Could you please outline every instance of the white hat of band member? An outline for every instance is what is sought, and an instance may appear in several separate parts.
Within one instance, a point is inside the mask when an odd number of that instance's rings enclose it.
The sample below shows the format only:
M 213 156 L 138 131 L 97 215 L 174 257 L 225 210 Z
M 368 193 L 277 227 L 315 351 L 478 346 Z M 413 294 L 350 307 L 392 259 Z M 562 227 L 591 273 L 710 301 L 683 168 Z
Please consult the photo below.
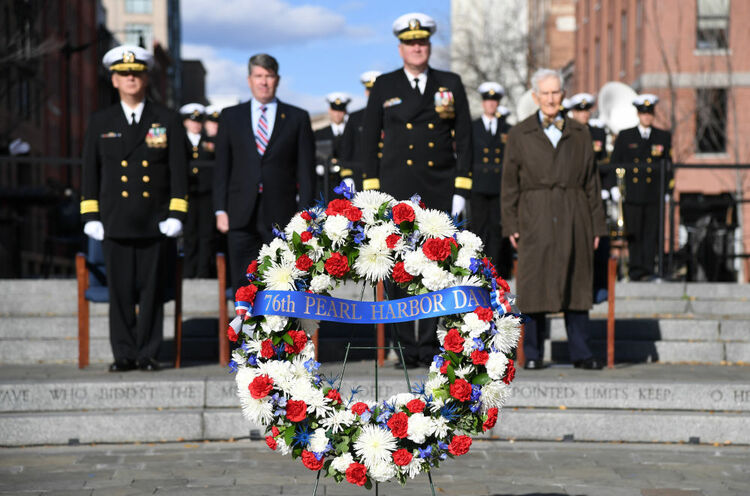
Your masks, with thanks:
M 205 113 L 208 120 L 218 121 L 222 108 L 216 105 L 210 105 L 205 107 Z
M 500 104 L 497 108 L 496 115 L 500 117 L 507 117 L 511 113 L 510 109 Z
M 203 120 L 205 113 L 205 107 L 198 103 L 188 103 L 190 104 L 183 105 L 180 109 L 180 113 L 184 118 L 188 118 L 192 120 L 199 121 Z
M 596 99 L 594 95 L 587 93 L 577 93 L 570 98 L 571 109 L 580 110 L 585 110 L 589 109 L 595 105 Z
M 604 129 L 606 127 L 606 123 L 601 119 L 597 118 L 592 118 L 590 119 L 589 119 L 588 123 L 591 127 Z
M 570 98 L 564 98 L 561 103 L 561 107 L 566 110 L 570 110 L 572 105 L 572 103 Z
M 371 88 L 374 84 L 376 78 L 382 74 L 380 71 L 371 70 L 365 72 L 360 75 L 360 80 L 363 85 L 367 88 Z
M 429 38 L 436 30 L 436 23 L 434 19 L 428 15 L 423 13 L 409 13 L 401 16 L 396 19 L 393 24 L 393 34 L 403 41 Z
M 646 93 L 637 95 L 632 101 L 633 105 L 637 107 L 638 111 L 653 111 L 653 106 L 659 102 L 659 98 L 655 95 Z
M 332 92 L 327 95 L 326 99 L 329 105 L 332 110 L 346 111 L 346 107 L 351 100 L 351 97 L 345 93 L 341 92 Z
M 143 48 L 135 45 L 121 45 L 106 52 L 102 60 L 103 65 L 111 71 L 126 72 L 136 72 L 145 71 L 151 68 L 153 64 L 153 55 Z
M 488 81 L 479 84 L 478 91 L 481 95 L 483 99 L 489 99 L 500 100 L 505 94 L 503 86 L 496 82 Z

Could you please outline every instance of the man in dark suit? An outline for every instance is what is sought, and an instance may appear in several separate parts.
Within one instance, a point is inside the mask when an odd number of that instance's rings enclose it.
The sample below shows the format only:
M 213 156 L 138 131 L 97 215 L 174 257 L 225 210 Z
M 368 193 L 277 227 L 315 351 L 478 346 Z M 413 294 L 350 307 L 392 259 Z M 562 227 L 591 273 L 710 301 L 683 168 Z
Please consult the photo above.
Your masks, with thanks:
M 367 105 L 363 135 L 363 145 L 365 165 L 364 189 L 380 189 L 400 200 L 407 199 L 417 192 L 428 208 L 451 211 L 454 215 L 463 212 L 466 198 L 471 190 L 471 120 L 465 91 L 459 75 L 449 72 L 436 70 L 428 66 L 431 50 L 430 37 L 436 29 L 435 21 L 423 13 L 410 13 L 400 17 L 393 23 L 393 31 L 400 41 L 399 50 L 404 66 L 392 72 L 378 76 L 372 88 Z M 405 366 L 412 367 L 430 363 L 437 349 L 436 319 L 419 320 L 417 340 L 412 322 L 395 325 L 404 350 Z M 390 286 L 389 298 L 401 297 L 396 287 Z M 383 140 L 382 156 L 379 155 L 381 135 Z
M 347 94 L 337 92 L 327 94 L 326 99 L 329 105 L 328 113 L 330 124 L 314 132 L 318 164 L 316 170 L 318 177 L 318 183 L 316 197 L 320 197 L 321 192 L 326 202 L 333 198 L 333 188 L 339 184 L 340 179 L 344 177 L 341 164 L 343 143 L 345 130 L 348 124 L 347 106 L 351 99 Z M 328 174 L 327 182 L 325 174 Z M 348 176 L 352 175 L 350 170 Z
M 624 210 L 625 229 L 628 237 L 629 267 L 629 276 L 631 281 L 646 280 L 654 278 L 655 268 L 655 260 L 659 249 L 658 242 L 659 222 L 664 222 L 659 217 L 659 202 L 664 201 L 661 197 L 659 184 L 660 176 L 660 167 L 668 167 L 668 162 L 671 158 L 671 133 L 652 126 L 654 118 L 654 109 L 659 97 L 651 94 L 641 94 L 632 101 L 638 110 L 639 126 L 621 131 L 615 142 L 611 162 L 615 164 L 634 164 L 626 168 Z M 665 175 L 667 183 L 666 190 L 671 190 L 674 185 L 670 171 Z
M 309 206 L 314 199 L 314 141 L 309 114 L 303 110 L 280 101 L 275 96 L 279 82 L 278 63 L 274 57 L 266 54 L 258 54 L 250 57 L 248 83 L 253 96 L 251 101 L 222 110 L 216 144 L 216 165 L 214 175 L 214 204 L 217 230 L 228 235 L 230 273 L 234 290 L 247 284 L 246 267 L 256 257 L 261 245 L 272 240 L 272 225 L 277 224 L 283 228 L 297 210 Z
M 177 114 L 146 99 L 148 76 L 147 70 L 153 57 L 141 47 L 121 46 L 112 49 L 104 55 L 103 63 L 112 73 L 112 83 L 119 93 L 120 102 L 93 114 L 90 119 L 84 143 L 83 156 L 81 211 L 85 234 L 103 243 L 110 297 L 109 317 L 110 339 L 115 360 L 109 370 L 113 372 L 127 371 L 139 367 L 144 370 L 159 370 L 159 365 L 155 358 L 162 339 L 163 315 L 167 250 L 174 247 L 166 240 L 180 235 L 187 210 L 187 183 L 185 134 Z
M 363 160 L 362 139 L 362 134 L 364 123 L 365 107 L 350 114 L 344 132 L 341 149 L 342 157 L 342 165 L 341 176 L 345 181 L 349 178 L 353 179 L 348 185 L 358 190 L 362 189 Z M 365 96 L 369 97 L 370 90 L 374 84 L 375 80 L 382 73 L 378 71 L 366 71 L 360 75 L 360 81 L 363 85 L 365 89 Z M 382 149 L 382 141 L 378 143 Z M 382 158 L 382 152 L 378 153 Z

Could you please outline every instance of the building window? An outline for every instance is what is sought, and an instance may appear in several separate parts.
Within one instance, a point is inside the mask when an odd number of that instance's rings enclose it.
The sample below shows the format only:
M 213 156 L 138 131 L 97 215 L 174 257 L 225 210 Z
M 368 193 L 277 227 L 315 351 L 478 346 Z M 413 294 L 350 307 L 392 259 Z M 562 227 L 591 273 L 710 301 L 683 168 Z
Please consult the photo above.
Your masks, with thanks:
M 152 14 L 152 0 L 125 0 L 125 11 L 130 14 Z
M 728 47 L 728 35 L 730 4 L 730 0 L 697 0 L 697 22 L 696 45 L 697 49 L 702 50 L 723 49 Z
M 727 105 L 727 90 L 723 88 L 702 88 L 697 90 L 696 99 L 696 153 L 726 153 Z
M 143 47 L 150 50 L 153 44 L 153 32 L 151 24 L 143 23 L 126 23 L 125 30 L 125 40 L 126 44 L 137 45 L 141 45 L 143 42 Z

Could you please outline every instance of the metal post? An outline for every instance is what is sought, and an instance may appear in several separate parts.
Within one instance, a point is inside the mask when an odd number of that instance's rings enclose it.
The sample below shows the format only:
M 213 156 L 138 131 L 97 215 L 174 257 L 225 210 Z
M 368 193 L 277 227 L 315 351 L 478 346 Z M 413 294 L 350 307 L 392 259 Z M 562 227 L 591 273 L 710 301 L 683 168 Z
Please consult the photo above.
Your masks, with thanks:
M 660 279 L 664 279 L 664 247 L 665 239 L 664 218 L 665 212 L 664 203 L 666 172 L 666 161 L 662 159 L 660 162 L 659 172 L 660 170 L 659 191 L 659 212 L 658 251 L 658 275 Z
M 615 287 L 617 264 L 617 258 L 611 256 L 608 260 L 608 306 L 607 329 L 607 368 L 614 368 L 615 354 Z

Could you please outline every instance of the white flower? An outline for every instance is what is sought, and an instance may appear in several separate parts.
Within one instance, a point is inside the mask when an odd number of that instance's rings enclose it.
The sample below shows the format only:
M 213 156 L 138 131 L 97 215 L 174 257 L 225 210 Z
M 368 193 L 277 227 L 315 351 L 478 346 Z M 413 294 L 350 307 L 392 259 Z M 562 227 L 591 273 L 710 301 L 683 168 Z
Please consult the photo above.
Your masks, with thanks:
M 416 453 L 411 453 L 414 455 L 410 463 L 404 467 L 401 468 L 402 472 L 406 473 L 412 479 L 422 471 L 423 460 L 416 455 Z
M 345 473 L 348 468 L 354 460 L 350 452 L 346 452 L 339 456 L 334 458 L 331 464 L 331 468 L 341 473 Z
M 301 217 L 301 212 L 296 213 L 287 225 L 284 230 L 286 236 L 288 240 L 292 240 L 293 234 L 295 233 L 300 234 L 307 229 L 307 221 Z
M 321 389 L 312 386 L 309 376 L 306 374 L 302 378 L 295 380 L 295 384 L 291 386 L 291 392 L 293 399 L 305 401 L 308 407 L 307 409 L 308 413 L 312 413 L 319 416 L 328 416 L 333 409 L 330 405 L 331 400 L 325 397 Z
M 327 274 L 318 274 L 311 279 L 310 285 L 310 289 L 315 293 L 319 293 L 328 292 L 333 286 L 334 280 Z
M 454 370 L 457 377 L 464 378 L 468 375 L 472 374 L 475 370 L 474 366 L 470 364 L 460 367 Z M 470 355 L 471 351 L 469 346 L 464 346 L 464 355 Z
M 504 353 L 499 353 L 491 352 L 489 354 L 489 358 L 485 366 L 486 366 L 487 372 L 490 377 L 495 380 L 500 380 L 505 374 L 506 368 L 508 363 L 508 359 Z
M 484 244 L 480 237 L 473 233 L 467 230 L 463 230 L 457 234 L 457 240 L 460 245 L 465 248 L 471 251 L 482 251 Z
M 448 378 L 441 374 L 435 374 L 426 381 L 425 386 L 425 390 L 428 395 L 432 395 L 434 390 L 440 389 L 443 386 L 448 383 Z M 431 372 L 438 372 L 436 367 L 435 369 L 434 365 L 431 365 Z M 434 371 L 432 369 L 434 368 Z
M 351 425 L 357 418 L 353 412 L 347 409 L 337 409 L 333 411 L 333 413 L 322 420 L 321 425 L 327 429 L 331 429 L 333 433 L 336 433 Z
M 374 463 L 367 465 L 368 471 L 371 478 L 372 479 L 379 482 L 385 482 L 394 477 L 397 471 L 397 466 L 392 461 L 386 460 L 379 460 Z
M 305 244 L 312 248 L 306 253 L 315 263 L 322 257 L 324 252 L 324 248 L 319 244 L 318 238 L 313 237 Z
M 289 249 L 285 241 L 279 238 L 275 238 L 268 244 L 264 244 L 261 248 L 259 252 L 258 259 L 259 264 L 262 263 L 265 256 L 269 256 L 272 261 L 277 261 L 277 250 L 281 249 L 286 251 L 290 250 Z
M 402 407 L 406 405 L 406 404 L 414 399 L 418 399 L 418 396 L 411 393 L 399 393 L 392 397 L 390 401 L 392 401 L 397 409 Z
M 461 332 L 465 335 L 468 334 L 470 338 L 480 337 L 482 333 L 486 332 L 490 328 L 490 323 L 482 320 L 473 311 L 463 315 L 464 322 L 460 327 Z
M 241 398 L 244 396 L 251 397 L 248 389 L 249 385 L 256 376 L 259 375 L 258 370 L 254 368 L 245 366 L 246 367 L 240 367 L 235 376 L 235 380 L 237 387 L 238 396 Z
M 521 319 L 510 314 L 494 320 L 498 332 L 493 336 L 491 344 L 499 351 L 503 353 L 509 353 L 516 347 L 520 336 L 521 326 Z
M 444 289 L 453 285 L 455 278 L 451 273 L 441 268 L 437 264 L 433 264 L 426 267 L 422 272 L 422 283 L 428 290 L 433 291 Z
M 446 438 L 450 429 L 449 422 L 444 416 L 440 416 L 433 418 L 434 431 L 435 435 L 438 439 L 442 439 Z
M 232 360 L 238 365 L 242 365 L 246 363 L 246 359 L 245 357 L 240 349 L 235 349 L 232 354 Z
M 427 436 L 433 435 L 435 428 L 431 418 L 426 416 L 422 413 L 414 413 L 409 417 L 408 424 L 408 439 L 418 444 L 424 443 Z
M 317 453 L 322 453 L 326 450 L 329 440 L 326 436 L 326 431 L 322 428 L 317 428 L 314 432 L 309 441 L 309 451 Z
M 261 323 L 261 327 L 263 331 L 268 334 L 275 332 L 280 332 L 285 330 L 287 324 L 289 319 L 283 316 L 267 315 Z M 260 351 L 260 344 L 258 344 L 258 351 Z
M 482 387 L 481 391 L 482 409 L 482 413 L 486 413 L 490 408 L 494 407 L 501 408 L 510 395 L 511 388 L 501 381 L 491 381 Z
M 339 246 L 345 244 L 349 231 L 348 227 L 350 222 L 347 217 L 340 215 L 328 216 L 324 224 L 324 231 L 327 236 L 331 240 L 333 249 L 335 249 Z
M 379 461 L 387 461 L 391 459 L 392 453 L 397 447 L 397 441 L 390 431 L 383 429 L 376 425 L 366 425 L 362 429 L 358 439 L 353 443 L 354 450 L 357 455 L 368 468 Z
M 416 211 L 416 221 L 419 231 L 427 237 L 436 238 L 451 237 L 457 230 L 450 217 L 444 212 L 434 209 L 421 209 Z
M 295 267 L 294 263 L 278 263 L 274 262 L 266 270 L 262 277 L 262 281 L 266 284 L 266 290 L 274 290 L 283 291 L 287 290 L 292 291 L 296 289 L 294 282 L 296 278 L 301 278 L 304 273 Z
M 477 258 L 477 252 L 473 250 L 466 248 L 460 248 L 457 255 L 457 259 L 455 263 L 458 266 L 466 269 L 470 269 L 471 263 L 471 258 Z
M 387 249 L 386 238 L 390 235 L 397 232 L 398 230 L 397 226 L 391 222 L 386 222 L 384 223 L 368 227 L 365 232 L 366 236 L 370 240 L 370 244 L 378 247 L 382 249 Z
M 352 204 L 363 211 L 363 220 L 369 224 L 373 222 L 376 214 L 383 203 L 386 203 L 390 206 L 394 205 L 396 202 L 392 196 L 377 190 L 365 190 L 357 193 L 352 200 Z
M 388 250 L 372 244 L 365 244 L 360 247 L 359 254 L 353 266 L 358 275 L 365 278 L 369 281 L 374 282 L 387 278 L 394 264 L 393 259 Z
M 273 419 L 273 406 L 271 402 L 263 399 L 254 399 L 248 393 L 248 397 L 242 396 L 240 398 L 243 416 L 249 421 L 263 425 L 269 425 Z
M 418 276 L 422 274 L 423 270 L 430 266 L 437 266 L 437 264 L 426 257 L 421 249 L 404 253 L 404 269 L 410 274 L 414 276 Z
M 484 286 L 480 278 L 474 275 L 470 275 L 468 276 L 462 276 L 458 277 L 455 283 L 455 286 L 474 286 L 479 287 Z
M 283 437 L 280 436 L 277 440 L 277 446 L 276 451 L 283 455 L 288 455 L 291 451 L 291 447 L 287 445 L 283 438 Z

